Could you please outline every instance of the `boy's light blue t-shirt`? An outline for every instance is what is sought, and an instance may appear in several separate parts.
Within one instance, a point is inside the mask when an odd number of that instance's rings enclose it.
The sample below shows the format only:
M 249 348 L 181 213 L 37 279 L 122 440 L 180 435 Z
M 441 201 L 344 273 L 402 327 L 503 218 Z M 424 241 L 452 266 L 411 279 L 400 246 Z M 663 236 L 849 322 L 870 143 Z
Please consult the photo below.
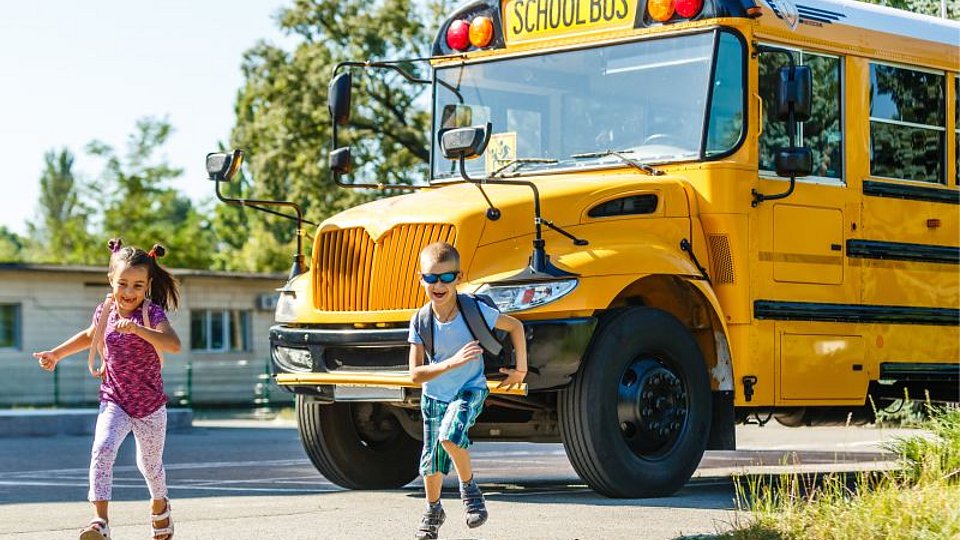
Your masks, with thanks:
M 422 391 L 424 395 L 443 402 L 452 402 L 460 390 L 470 388 L 485 389 L 487 385 L 481 358 L 458 368 L 450 370 L 423 384 Z M 454 355 L 465 345 L 474 339 L 458 307 L 455 318 L 443 324 L 433 317 L 434 356 L 430 359 L 430 351 L 426 351 L 425 363 L 438 363 L 446 361 Z M 477 302 L 488 327 L 493 329 L 500 314 L 498 310 L 481 302 Z M 408 342 L 414 344 L 423 344 L 415 329 L 416 313 L 410 322 Z

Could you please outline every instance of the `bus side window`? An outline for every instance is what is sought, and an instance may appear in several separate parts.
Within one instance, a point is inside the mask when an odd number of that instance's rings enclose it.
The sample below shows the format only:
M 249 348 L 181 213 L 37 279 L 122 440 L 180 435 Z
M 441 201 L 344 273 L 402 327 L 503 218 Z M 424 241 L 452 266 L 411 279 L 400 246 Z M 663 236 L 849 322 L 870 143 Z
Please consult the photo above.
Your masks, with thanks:
M 843 179 L 843 169 L 841 57 L 803 51 L 793 51 L 793 56 L 798 65 L 809 65 L 813 75 L 811 119 L 798 125 L 797 139 L 798 145 L 810 148 L 813 155 L 813 170 L 810 178 Z M 764 114 L 763 131 L 759 139 L 759 169 L 770 176 L 775 176 L 773 158 L 777 148 L 789 146 L 785 123 L 772 120 Z M 761 53 L 759 60 L 759 93 L 765 104 L 774 104 L 774 85 L 779 67 L 786 65 L 787 59 L 783 53 Z
M 870 63 L 871 94 L 870 111 L 870 145 L 871 155 L 870 172 L 873 176 L 940 183 L 945 183 L 945 74 L 915 70 L 883 64 Z

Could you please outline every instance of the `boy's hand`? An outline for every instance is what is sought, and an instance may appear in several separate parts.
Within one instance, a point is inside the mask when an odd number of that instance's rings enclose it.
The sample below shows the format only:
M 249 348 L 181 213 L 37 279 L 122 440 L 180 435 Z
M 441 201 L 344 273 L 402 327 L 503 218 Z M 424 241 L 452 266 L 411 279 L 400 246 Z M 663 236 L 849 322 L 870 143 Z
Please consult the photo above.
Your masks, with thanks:
M 518 388 L 523 381 L 527 373 L 526 371 L 519 371 L 515 369 L 501 368 L 499 371 L 507 376 L 504 380 L 498 383 L 497 388 L 504 388 L 510 390 Z
M 41 368 L 47 371 L 53 371 L 56 365 L 60 359 L 58 358 L 56 354 L 51 351 L 33 352 L 33 357 L 37 359 Z
M 115 330 L 122 334 L 136 333 L 139 325 L 131 319 L 121 319 L 116 323 Z
M 482 358 L 483 349 L 479 346 L 479 341 L 472 341 L 463 346 L 458 352 L 445 362 L 447 364 L 452 368 L 460 367 L 472 361 L 475 361 Z

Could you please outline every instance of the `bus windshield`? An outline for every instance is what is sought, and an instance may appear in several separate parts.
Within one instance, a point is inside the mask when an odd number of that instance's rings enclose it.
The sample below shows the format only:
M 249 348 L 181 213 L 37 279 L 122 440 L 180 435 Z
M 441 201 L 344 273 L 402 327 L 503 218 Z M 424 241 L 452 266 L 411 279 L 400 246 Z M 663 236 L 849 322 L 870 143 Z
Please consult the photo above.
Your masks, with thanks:
M 574 160 L 573 155 L 615 150 L 638 162 L 657 163 L 706 159 L 732 150 L 740 141 L 743 128 L 744 94 L 744 61 L 741 41 L 731 32 L 716 30 L 703 33 L 682 35 L 577 50 L 438 68 L 435 75 L 433 179 L 439 180 L 459 177 L 458 163 L 444 158 L 439 148 L 437 132 L 447 128 L 492 123 L 492 137 L 484 159 L 469 160 L 466 164 L 470 175 L 488 175 L 512 161 L 539 158 L 539 162 L 524 163 L 523 171 L 542 171 L 620 163 L 614 155 Z

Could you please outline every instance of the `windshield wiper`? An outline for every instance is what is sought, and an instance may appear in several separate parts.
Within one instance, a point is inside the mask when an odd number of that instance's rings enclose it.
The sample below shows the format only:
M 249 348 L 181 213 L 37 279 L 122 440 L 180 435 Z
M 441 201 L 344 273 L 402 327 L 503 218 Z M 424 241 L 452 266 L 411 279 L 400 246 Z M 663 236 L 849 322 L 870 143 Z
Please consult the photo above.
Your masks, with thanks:
M 557 164 L 559 160 L 547 158 L 517 158 L 508 161 L 489 175 L 489 178 L 495 178 L 506 172 L 507 170 L 512 168 L 512 171 L 515 175 L 519 169 L 528 164 Z
M 634 152 L 631 150 L 606 150 L 602 151 L 574 154 L 569 157 L 575 159 L 598 158 L 612 156 L 619 158 L 623 162 L 637 169 L 654 176 L 663 175 L 663 171 L 655 169 L 651 166 L 628 157 L 622 154 Z

